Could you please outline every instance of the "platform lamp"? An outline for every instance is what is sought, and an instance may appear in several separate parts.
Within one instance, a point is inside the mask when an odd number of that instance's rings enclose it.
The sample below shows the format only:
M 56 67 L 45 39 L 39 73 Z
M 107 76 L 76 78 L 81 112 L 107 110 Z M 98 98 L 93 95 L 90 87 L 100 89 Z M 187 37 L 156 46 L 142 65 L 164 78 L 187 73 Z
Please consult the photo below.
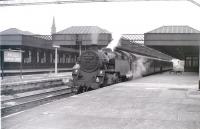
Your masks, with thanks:
M 53 48 L 55 48 L 55 74 L 59 73 L 58 72 L 57 67 L 58 59 L 58 55 L 57 57 L 58 53 L 58 48 L 60 48 L 60 46 L 58 45 L 53 45 Z

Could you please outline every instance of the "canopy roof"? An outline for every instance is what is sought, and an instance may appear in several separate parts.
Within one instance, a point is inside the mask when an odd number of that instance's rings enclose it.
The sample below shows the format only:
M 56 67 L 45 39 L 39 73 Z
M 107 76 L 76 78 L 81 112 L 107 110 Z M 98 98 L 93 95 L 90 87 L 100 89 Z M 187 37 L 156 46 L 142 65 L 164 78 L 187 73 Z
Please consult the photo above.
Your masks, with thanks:
M 27 31 L 23 31 L 19 29 L 15 28 L 10 28 L 8 29 L 1 32 L 0 31 L 0 35 L 19 35 L 17 34 L 22 35 L 35 35 L 31 32 Z
M 133 43 L 144 44 L 144 34 L 123 34 L 121 38 L 123 40 L 128 40 Z
M 197 30 L 189 26 L 185 25 L 186 26 L 163 26 L 153 30 L 149 32 L 146 33 L 200 33 L 200 31 Z
M 99 33 L 104 34 L 110 34 L 110 32 L 97 26 L 74 26 L 70 27 L 56 33 L 57 34 L 101 34 Z
M 164 53 L 168 54 L 176 58 L 183 60 L 188 56 L 194 56 L 198 57 L 200 41 L 200 31 L 197 30 L 189 26 L 163 26 L 156 29 L 146 33 L 145 34 L 144 39 L 145 37 L 144 44 L 146 45 L 153 48 L 163 52 Z

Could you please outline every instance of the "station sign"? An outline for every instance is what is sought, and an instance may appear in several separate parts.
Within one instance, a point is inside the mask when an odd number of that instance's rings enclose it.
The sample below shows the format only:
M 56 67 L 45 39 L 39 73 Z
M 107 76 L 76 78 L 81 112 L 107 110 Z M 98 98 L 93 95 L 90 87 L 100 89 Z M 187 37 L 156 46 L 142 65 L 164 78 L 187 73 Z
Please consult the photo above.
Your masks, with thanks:
M 20 63 L 22 59 L 22 53 L 23 52 L 19 51 L 5 50 L 4 53 L 4 62 L 19 62 Z

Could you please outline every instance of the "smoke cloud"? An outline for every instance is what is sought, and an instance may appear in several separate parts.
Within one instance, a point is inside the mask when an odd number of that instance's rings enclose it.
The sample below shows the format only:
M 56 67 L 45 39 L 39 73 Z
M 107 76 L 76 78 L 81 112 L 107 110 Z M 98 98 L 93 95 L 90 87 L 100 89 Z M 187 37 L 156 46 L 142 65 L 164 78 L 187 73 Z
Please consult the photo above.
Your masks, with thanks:
M 132 65 L 133 71 L 133 78 L 137 78 L 141 77 L 146 73 L 149 68 L 151 63 L 149 62 L 148 61 L 146 58 L 142 57 L 136 57 L 136 59 L 133 63 Z
M 121 34 L 119 33 L 113 33 L 112 35 L 113 39 L 109 45 L 106 47 L 112 49 L 112 51 L 116 48 L 114 47 L 120 46 L 120 44 Z

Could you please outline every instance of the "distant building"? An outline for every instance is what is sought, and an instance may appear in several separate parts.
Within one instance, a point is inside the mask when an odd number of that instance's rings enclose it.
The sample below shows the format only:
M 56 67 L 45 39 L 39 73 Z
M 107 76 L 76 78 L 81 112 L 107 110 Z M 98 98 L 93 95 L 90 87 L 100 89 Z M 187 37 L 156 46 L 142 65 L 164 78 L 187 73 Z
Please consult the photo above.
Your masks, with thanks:
M 185 71 L 191 71 L 198 72 L 199 66 L 199 55 L 200 35 L 200 31 L 197 30 L 189 26 L 163 26 L 148 32 L 144 34 L 144 44 L 148 46 L 158 50 L 171 56 L 178 59 L 186 61 L 185 62 Z
M 112 38 L 112 37 L 111 33 L 106 30 L 96 26 L 73 26 L 58 32 L 55 34 L 53 34 L 53 40 L 54 44 L 59 45 L 63 47 L 71 48 L 77 50 L 79 50 L 79 54 L 83 51 L 87 50 L 94 46 L 100 48 L 98 49 L 105 47 L 111 42 Z

